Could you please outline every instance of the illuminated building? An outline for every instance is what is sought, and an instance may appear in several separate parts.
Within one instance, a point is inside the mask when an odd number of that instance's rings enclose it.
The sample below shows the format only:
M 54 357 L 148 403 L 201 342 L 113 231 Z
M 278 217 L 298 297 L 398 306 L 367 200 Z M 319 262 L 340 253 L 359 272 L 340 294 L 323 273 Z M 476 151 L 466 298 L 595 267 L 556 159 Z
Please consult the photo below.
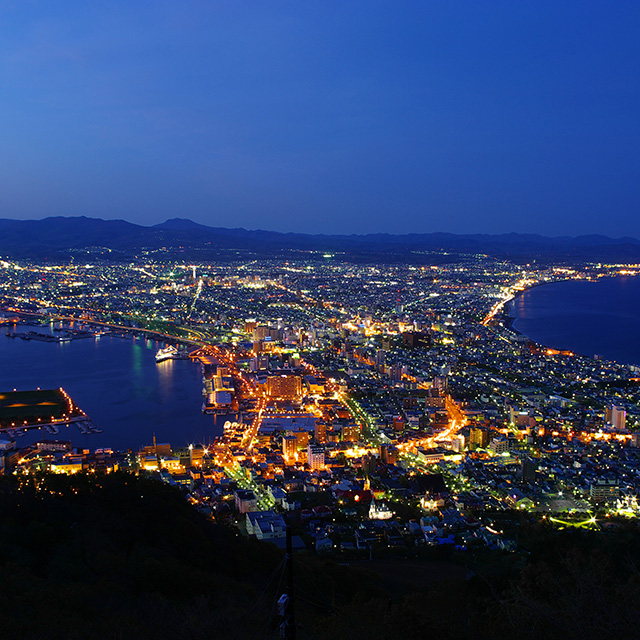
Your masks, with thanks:
M 303 429 L 292 432 L 291 434 L 296 438 L 296 442 L 297 450 L 303 450 L 307 448 L 309 441 L 309 433 Z
M 508 440 L 502 437 L 492 439 L 489 445 L 489 450 L 495 455 L 499 455 L 503 453 L 508 452 L 509 448 L 509 444 Z
M 527 428 L 535 425 L 535 419 L 532 414 L 528 411 L 520 411 L 517 407 L 509 406 L 509 422 L 515 426 L 522 428 Z
M 263 356 L 257 356 L 251 359 L 250 364 L 250 369 L 253 373 L 253 371 L 260 371 L 267 370 L 269 366 L 269 357 L 265 355 Z
M 590 486 L 590 496 L 593 501 L 597 503 L 604 503 L 613 502 L 619 498 L 619 487 L 616 481 L 612 480 L 600 480 Z
M 8 451 L 15 449 L 16 445 L 16 444 L 15 440 L 10 440 L 0 439 L 0 455 Z M 69 447 L 70 445 L 72 443 L 69 443 Z
M 400 381 L 404 372 L 404 367 L 395 364 L 390 367 L 388 371 L 388 375 L 391 380 L 395 382 Z
M 268 377 L 267 382 L 267 394 L 273 398 L 292 400 L 300 397 L 302 393 L 302 380 L 300 375 L 273 375 Z
M 239 513 L 246 513 L 256 511 L 258 510 L 258 502 L 257 498 L 253 492 L 249 490 L 238 489 L 234 492 L 235 506 Z
M 315 439 L 320 443 L 325 443 L 327 440 L 327 426 L 325 421 L 321 420 L 316 420 L 315 429 Z
M 446 405 L 446 397 L 441 393 L 440 389 L 434 388 L 428 389 L 427 395 L 424 400 L 426 407 L 431 407 L 444 408 Z
M 309 442 L 307 449 L 307 462 L 309 466 L 312 470 L 315 470 L 324 468 L 325 462 L 325 453 L 324 448 L 321 444 Z
M 372 500 L 369 511 L 369 518 L 377 520 L 385 520 L 389 519 L 393 517 L 393 512 L 389 508 L 384 502 L 380 502 L 376 503 L 375 500 Z
M 354 423 L 351 424 L 343 425 L 341 430 L 342 434 L 342 441 L 355 442 L 359 440 L 360 436 L 360 429 L 358 424 Z
M 191 466 L 202 466 L 202 462 L 204 454 L 204 448 L 200 444 L 194 445 L 189 445 L 189 462 Z
M 292 435 L 285 435 L 282 440 L 282 447 L 283 455 L 287 461 L 294 461 L 296 457 L 298 445 L 298 441 L 296 437 Z
M 381 444 L 379 448 L 380 458 L 383 464 L 390 464 L 395 465 L 398 460 L 398 450 L 395 446 L 387 444 Z
M 412 331 L 410 332 L 403 332 L 402 334 L 403 342 L 404 346 L 411 349 L 421 347 L 428 347 L 431 342 L 430 335 L 417 331 Z
M 83 463 L 80 461 L 66 461 L 55 461 L 50 464 L 50 469 L 53 473 L 64 474 L 72 474 L 77 473 L 82 471 L 83 467 Z
M 157 455 L 158 456 L 170 457 L 172 454 L 171 447 L 169 443 L 160 443 L 156 445 L 146 445 L 140 453 L 140 457 L 153 456 Z
M 72 447 L 71 441 L 53 440 L 44 439 L 46 440 L 40 440 L 36 442 L 36 446 L 40 451 L 45 452 L 67 452 L 71 451 Z
M 270 336 L 270 328 L 266 325 L 261 325 L 253 328 L 253 332 L 252 334 L 254 343 L 258 341 L 263 341 L 265 338 Z
M 458 434 L 451 438 L 451 447 L 453 451 L 460 453 L 464 451 L 465 443 L 465 439 L 463 435 Z
M 282 515 L 277 514 L 273 511 L 254 511 L 246 513 L 246 530 L 249 535 L 254 535 L 260 540 L 284 537 L 286 532 L 286 524 Z
M 489 430 L 479 427 L 475 427 L 470 430 L 470 437 L 471 445 L 473 449 L 478 448 L 486 448 L 489 443 Z
M 624 408 L 613 405 L 605 410 L 605 421 L 613 426 L 616 431 L 621 431 L 625 429 L 626 417 L 626 411 Z
M 436 376 L 433 380 L 433 386 L 434 388 L 442 391 L 446 391 L 448 384 L 447 377 L 445 376 Z

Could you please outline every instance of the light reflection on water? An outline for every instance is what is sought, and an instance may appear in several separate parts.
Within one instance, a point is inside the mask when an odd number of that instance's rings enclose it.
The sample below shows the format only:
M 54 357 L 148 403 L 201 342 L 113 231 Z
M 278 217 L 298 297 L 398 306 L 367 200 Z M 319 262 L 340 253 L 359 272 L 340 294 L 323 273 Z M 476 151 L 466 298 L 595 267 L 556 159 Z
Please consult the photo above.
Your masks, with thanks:
M 104 433 L 84 436 L 74 427 L 61 431 L 57 438 L 71 439 L 74 446 L 109 447 L 116 449 L 136 448 L 151 441 L 154 431 L 158 440 L 180 446 L 198 442 L 205 444 L 221 433 L 221 425 L 216 425 L 212 416 L 202 415 L 202 381 L 200 365 L 189 360 L 155 362 L 155 352 L 165 344 L 151 340 L 110 337 L 86 338 L 60 343 L 54 343 L 5 337 L 6 325 L 0 331 L 0 390 L 47 388 L 63 387 Z M 33 331 L 47 333 L 54 328 L 49 324 L 41 326 L 11 327 L 11 331 Z M 42 432 L 34 432 L 19 439 L 21 445 L 41 437 L 54 437 Z

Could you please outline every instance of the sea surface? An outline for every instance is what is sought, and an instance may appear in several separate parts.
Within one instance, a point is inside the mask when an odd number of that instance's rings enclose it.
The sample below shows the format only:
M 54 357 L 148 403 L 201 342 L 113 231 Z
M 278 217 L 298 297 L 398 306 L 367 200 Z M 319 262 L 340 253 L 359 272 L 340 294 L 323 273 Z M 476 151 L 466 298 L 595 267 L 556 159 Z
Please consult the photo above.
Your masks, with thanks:
M 152 443 L 154 433 L 158 442 L 168 442 L 175 448 L 197 443 L 207 444 L 222 432 L 223 418 L 202 414 L 202 376 L 200 364 L 189 360 L 168 360 L 161 363 L 155 363 L 155 353 L 164 343 L 139 337 L 102 337 L 83 338 L 63 343 L 56 343 L 5 337 L 8 331 L 49 333 L 53 326 L 5 326 L 0 327 L 0 391 L 63 388 L 96 426 L 102 429 L 102 433 L 84 435 L 74 426 L 62 428 L 57 436 L 34 430 L 17 439 L 19 445 L 27 444 L 39 437 L 69 439 L 74 446 L 91 448 L 109 447 L 115 450 L 137 449 L 143 445 Z
M 640 366 L 640 277 L 603 278 L 597 281 L 564 281 L 535 287 L 523 293 L 508 305 L 507 312 L 515 318 L 514 327 L 536 342 L 553 348 L 569 350 L 587 356 L 598 355 L 605 359 Z

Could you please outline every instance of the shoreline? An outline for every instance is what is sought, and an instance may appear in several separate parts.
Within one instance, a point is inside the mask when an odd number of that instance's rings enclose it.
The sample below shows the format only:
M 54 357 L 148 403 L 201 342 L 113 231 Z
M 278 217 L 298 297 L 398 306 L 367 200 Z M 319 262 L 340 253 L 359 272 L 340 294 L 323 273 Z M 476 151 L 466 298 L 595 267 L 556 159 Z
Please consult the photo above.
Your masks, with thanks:
M 141 337 L 154 340 L 168 344 L 173 344 L 184 347 L 200 347 L 207 346 L 206 342 L 190 338 L 186 338 L 180 337 L 150 329 L 120 325 L 94 320 L 81 319 L 68 316 L 60 316 L 52 322 L 72 322 L 84 324 L 90 327 L 106 327 L 122 334 L 114 333 L 110 337 L 126 337 L 126 333 L 136 337 Z M 24 320 L 23 316 L 44 319 L 44 316 L 40 312 L 23 310 L 17 311 L 12 310 L 5 307 L 0 307 L 0 314 L 12 313 Z
M 502 310 L 503 326 L 517 335 L 525 337 L 533 343 L 543 348 L 558 351 L 570 351 L 575 354 L 593 360 L 602 359 L 609 362 L 613 362 L 620 366 L 633 367 L 638 367 L 640 363 L 622 362 L 616 359 L 596 353 L 587 354 L 582 351 L 579 351 L 565 347 L 554 346 L 542 341 L 536 340 L 516 326 L 516 320 L 522 319 L 513 313 L 514 307 L 519 298 L 530 291 L 543 286 L 561 283 L 565 282 L 569 283 L 586 282 L 596 284 L 604 280 L 616 280 L 630 278 L 636 278 L 640 279 L 640 275 L 635 275 L 625 274 L 623 275 L 605 276 L 601 278 L 594 279 L 576 278 L 564 278 L 547 282 L 538 282 L 524 289 L 506 303 Z
M 170 442 L 172 446 L 183 447 L 197 443 L 210 443 L 222 433 L 222 422 L 202 413 L 202 374 L 200 365 L 192 360 L 174 360 L 167 366 L 159 366 L 155 360 L 155 352 L 165 341 L 164 337 L 140 338 L 142 331 L 135 334 L 106 335 L 100 340 L 83 340 L 71 341 L 62 347 L 55 343 L 35 341 L 13 341 L 0 334 L 0 354 L 9 362 L 15 359 L 15 373 L 3 371 L 1 391 L 63 388 L 96 426 L 102 429 L 102 433 L 87 435 L 73 427 L 61 429 L 57 436 L 42 430 L 30 430 L 20 445 L 30 444 L 39 438 L 54 438 L 72 441 L 74 447 L 110 448 L 116 451 L 137 450 L 151 441 L 155 432 L 159 442 Z M 87 366 L 90 360 L 98 366 Z

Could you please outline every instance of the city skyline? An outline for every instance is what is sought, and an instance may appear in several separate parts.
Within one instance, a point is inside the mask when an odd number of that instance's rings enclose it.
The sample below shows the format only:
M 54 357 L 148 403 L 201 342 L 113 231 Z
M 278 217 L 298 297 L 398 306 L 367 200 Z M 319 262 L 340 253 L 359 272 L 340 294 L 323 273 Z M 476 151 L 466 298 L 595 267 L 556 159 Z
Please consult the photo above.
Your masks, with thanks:
M 5 132 L 0 204 L 3 218 L 27 219 L 82 215 L 152 225 L 177 216 L 211 226 L 313 233 L 536 233 L 548 236 L 602 234 L 611 237 L 640 237 L 636 108 L 638 93 L 635 72 L 640 57 L 635 35 L 640 9 L 629 2 L 618 5 L 615 12 L 603 3 L 522 6 L 422 3 L 324 3 L 319 6 L 206 3 L 192 2 L 178 7 L 162 1 L 149 8 L 118 3 L 88 6 L 74 1 L 53 7 L 35 2 L 2 9 L 0 63 L 5 91 L 0 116 Z

